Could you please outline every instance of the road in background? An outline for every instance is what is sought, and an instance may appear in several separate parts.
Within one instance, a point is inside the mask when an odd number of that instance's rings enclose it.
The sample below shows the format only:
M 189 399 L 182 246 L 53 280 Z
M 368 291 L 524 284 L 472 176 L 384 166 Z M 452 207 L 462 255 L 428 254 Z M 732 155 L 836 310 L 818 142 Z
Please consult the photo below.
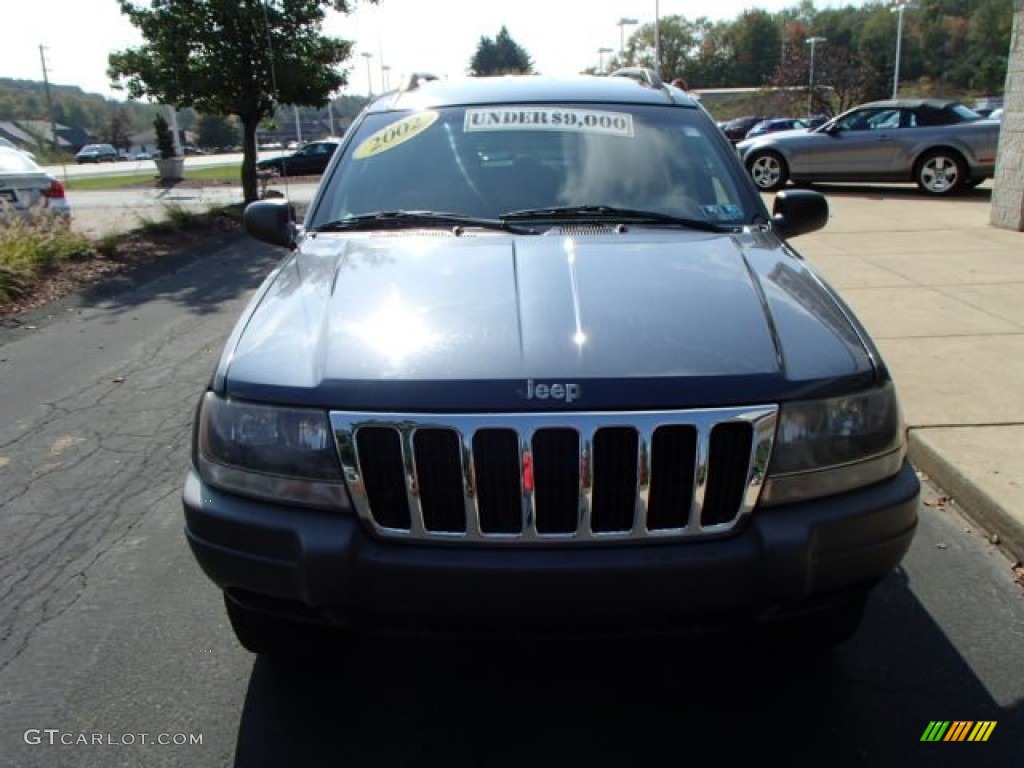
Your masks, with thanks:
M 154 160 L 140 160 L 120 161 L 112 163 L 93 163 L 79 164 L 72 160 L 64 164 L 42 166 L 44 171 L 59 178 L 78 178 L 141 173 L 148 171 L 157 172 Z M 185 170 L 192 169 L 223 166 L 241 166 L 243 155 L 239 153 L 209 155 L 190 155 L 185 157 Z M 272 150 L 258 152 L 258 159 L 268 159 L 291 153 L 283 150 Z
M 240 187 L 232 185 L 212 185 L 203 187 L 183 186 L 165 188 L 145 187 L 91 191 L 67 191 L 67 198 L 72 210 L 72 225 L 75 230 L 94 237 L 126 231 L 139 226 L 142 219 L 163 219 L 169 206 L 178 206 L 197 211 L 242 202 L 243 198 Z M 273 181 L 272 189 L 280 191 L 296 204 L 308 204 L 318 184 L 288 182 L 286 178 Z

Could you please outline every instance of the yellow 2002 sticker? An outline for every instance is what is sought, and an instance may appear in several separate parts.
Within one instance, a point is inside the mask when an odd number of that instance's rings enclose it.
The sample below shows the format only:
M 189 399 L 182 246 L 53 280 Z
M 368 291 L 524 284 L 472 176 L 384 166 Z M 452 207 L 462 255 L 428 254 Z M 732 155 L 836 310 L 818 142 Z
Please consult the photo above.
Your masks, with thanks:
M 435 111 L 425 111 L 404 118 L 381 129 L 365 139 L 357 148 L 352 156 L 356 159 L 365 159 L 389 150 L 414 137 L 428 128 L 437 120 L 439 113 Z

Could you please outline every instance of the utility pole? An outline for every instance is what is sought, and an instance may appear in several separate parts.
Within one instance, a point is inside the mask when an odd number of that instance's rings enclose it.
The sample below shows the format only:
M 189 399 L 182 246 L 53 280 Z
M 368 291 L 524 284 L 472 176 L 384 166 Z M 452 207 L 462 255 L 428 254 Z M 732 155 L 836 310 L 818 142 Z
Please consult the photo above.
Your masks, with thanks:
M 813 114 L 814 73 L 815 51 L 816 44 L 828 42 L 825 37 L 813 36 L 806 39 L 805 43 L 811 46 L 809 73 L 808 113 L 808 117 Z
M 892 97 L 895 101 L 898 97 L 902 35 L 904 10 L 917 8 L 917 5 L 909 2 L 901 2 L 897 5 L 890 8 L 890 12 L 898 14 L 898 21 L 894 71 Z
M 40 56 L 44 81 L 44 86 L 49 120 L 51 128 L 52 146 L 54 152 L 59 154 L 59 149 L 58 138 L 50 89 L 48 79 L 44 49 L 44 45 L 39 45 Z
M 368 98 L 372 98 L 373 94 L 372 89 L 372 75 L 370 59 L 373 58 L 374 53 L 365 51 L 360 54 L 366 59 L 368 86 L 368 93 L 367 91 Z
M 660 24 L 659 1 L 655 0 L 655 21 L 654 25 L 655 59 L 655 70 L 660 78 L 661 74 L 661 53 L 660 30 Z
M 619 52 L 620 62 L 620 66 L 625 66 L 624 47 L 624 28 L 627 26 L 632 26 L 638 24 L 638 19 L 634 18 L 623 17 L 616 23 L 620 30 L 620 47 Z

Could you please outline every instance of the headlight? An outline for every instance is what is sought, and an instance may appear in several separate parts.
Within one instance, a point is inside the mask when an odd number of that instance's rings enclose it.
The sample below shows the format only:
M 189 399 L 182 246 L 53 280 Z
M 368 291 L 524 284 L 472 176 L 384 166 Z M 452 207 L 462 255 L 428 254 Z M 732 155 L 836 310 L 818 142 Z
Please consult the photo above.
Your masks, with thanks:
M 333 436 L 326 413 L 318 410 L 277 407 L 225 400 L 208 391 L 201 404 L 196 440 L 200 475 L 210 484 L 228 491 L 259 498 L 330 509 L 348 506 Z
M 823 400 L 783 404 L 780 412 L 775 443 L 761 499 L 761 505 L 788 503 L 840 493 L 874 483 L 900 471 L 905 453 L 905 439 L 898 404 L 892 384 L 888 383 L 880 388 L 854 395 Z

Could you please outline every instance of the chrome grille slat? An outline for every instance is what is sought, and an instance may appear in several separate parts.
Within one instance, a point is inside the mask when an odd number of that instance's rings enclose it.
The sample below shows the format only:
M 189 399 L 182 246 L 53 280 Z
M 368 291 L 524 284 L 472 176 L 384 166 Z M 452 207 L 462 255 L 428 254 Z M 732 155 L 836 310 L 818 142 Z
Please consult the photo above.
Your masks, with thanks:
M 777 406 L 646 412 L 598 413 L 573 412 L 484 414 L 389 414 L 334 412 L 330 415 L 349 492 L 358 515 L 380 537 L 503 545 L 613 542 L 643 539 L 692 539 L 729 534 L 755 507 L 771 452 L 777 415 Z M 724 425 L 717 438 L 715 428 Z
M 415 430 L 399 432 L 409 513 L 411 517 L 410 529 L 412 534 L 417 537 L 424 537 L 426 533 L 415 468 L 414 455 L 412 448 L 412 442 L 415 435 Z
M 638 536 L 641 530 L 646 530 L 650 523 L 650 458 L 654 432 L 654 428 L 638 429 L 638 456 L 637 479 L 637 530 L 633 531 Z
M 700 530 L 707 488 L 708 466 L 710 451 L 710 434 L 711 430 L 710 426 L 706 428 L 699 428 L 697 432 L 697 446 L 695 462 L 693 500 L 685 529 L 688 532 Z
M 476 480 L 475 466 L 473 460 L 474 451 L 472 441 L 472 436 L 468 436 L 464 433 L 459 433 L 459 439 L 462 475 L 464 506 L 467 533 L 474 538 L 482 534 L 479 503 L 479 487 Z
M 598 430 L 591 430 L 580 435 L 581 443 L 580 468 L 580 530 L 590 533 L 593 529 L 593 504 L 594 500 L 593 491 L 594 465 L 594 440 Z

